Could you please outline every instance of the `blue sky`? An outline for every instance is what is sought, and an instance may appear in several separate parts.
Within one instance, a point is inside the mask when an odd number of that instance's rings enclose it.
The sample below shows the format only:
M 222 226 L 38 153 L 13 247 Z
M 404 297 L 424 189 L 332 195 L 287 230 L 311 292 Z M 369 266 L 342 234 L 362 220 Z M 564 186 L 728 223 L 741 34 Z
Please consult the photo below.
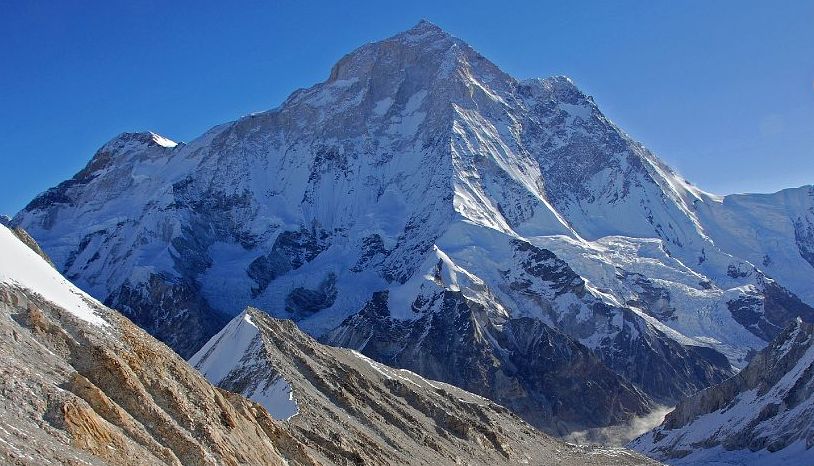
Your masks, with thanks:
M 38 193 L 75 174 L 104 142 L 122 131 L 152 130 L 177 141 L 189 141 L 213 125 L 279 105 L 291 91 L 326 79 L 332 63 L 359 45 L 393 35 L 426 18 L 466 41 L 514 77 L 522 78 L 569 74 L 614 121 L 700 187 L 717 193 L 774 191 L 786 187 L 814 183 L 814 3 L 810 1 L 648 1 L 578 2 L 510 1 L 310 2 L 292 1 L 242 2 L 34 2 L 3 2 L 0 18 L 0 213 L 14 214 Z

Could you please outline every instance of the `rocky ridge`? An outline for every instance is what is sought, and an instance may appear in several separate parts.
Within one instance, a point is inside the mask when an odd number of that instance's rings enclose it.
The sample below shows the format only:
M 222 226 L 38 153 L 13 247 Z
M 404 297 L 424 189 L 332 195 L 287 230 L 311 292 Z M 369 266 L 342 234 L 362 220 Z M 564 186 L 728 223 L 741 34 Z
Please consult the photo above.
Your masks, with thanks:
M 141 464 L 317 464 L 301 443 L 294 438 L 262 408 L 234 394 L 213 387 L 176 354 L 115 311 L 109 310 L 71 285 L 7 229 L 0 227 L 0 329 L 4 343 L 0 352 L 0 457 L 5 464 L 132 464 L 136 460 Z
M 190 362 L 212 382 L 223 388 L 244 394 L 285 417 L 293 435 L 314 449 L 322 460 L 335 463 L 398 464 L 641 464 L 649 461 L 626 450 L 568 445 L 540 433 L 509 410 L 489 400 L 444 383 L 428 380 L 410 371 L 392 368 L 374 361 L 355 351 L 322 345 L 298 329 L 293 322 L 274 319 L 262 311 L 249 307 L 191 358 Z M 283 397 L 272 395 L 283 384 Z

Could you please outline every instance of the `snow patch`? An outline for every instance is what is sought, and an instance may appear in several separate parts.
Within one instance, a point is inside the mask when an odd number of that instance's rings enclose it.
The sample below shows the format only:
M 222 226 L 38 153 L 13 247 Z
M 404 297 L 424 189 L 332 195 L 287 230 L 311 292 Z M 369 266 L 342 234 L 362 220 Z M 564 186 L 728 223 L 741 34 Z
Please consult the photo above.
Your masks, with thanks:
M 94 325 L 103 327 L 109 325 L 94 309 L 93 305 L 101 307 L 100 303 L 80 290 L 65 278 L 41 257 L 21 241 L 6 226 L 0 226 L 0 283 L 33 291 L 52 303 L 64 309 L 79 318 Z
M 178 143 L 162 136 L 155 133 L 150 132 L 151 135 L 154 142 L 163 147 L 168 148 L 172 148 L 177 147 Z
M 391 106 L 393 102 L 393 98 L 389 97 L 383 99 L 376 102 L 373 109 L 373 113 L 376 115 L 381 116 L 385 115 Z
M 243 394 L 247 397 L 265 407 L 268 412 L 274 419 L 287 421 L 299 413 L 299 409 L 295 399 L 292 387 L 283 377 L 277 377 L 262 388 L 257 387 L 253 391 Z
M 198 352 L 189 359 L 189 363 L 205 376 L 209 381 L 216 385 L 222 381 L 235 368 L 240 366 L 242 360 L 253 344 L 258 344 L 260 335 L 257 327 L 251 320 L 251 318 L 245 310 L 241 315 L 235 318 L 217 334 L 210 339 Z

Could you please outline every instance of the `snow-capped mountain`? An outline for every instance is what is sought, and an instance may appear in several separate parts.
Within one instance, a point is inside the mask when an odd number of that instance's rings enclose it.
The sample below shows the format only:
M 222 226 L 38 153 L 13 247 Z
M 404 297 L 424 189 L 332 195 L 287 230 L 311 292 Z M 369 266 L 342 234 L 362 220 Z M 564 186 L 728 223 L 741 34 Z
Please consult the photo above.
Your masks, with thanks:
M 683 401 L 667 416 L 662 425 L 631 442 L 631 447 L 670 464 L 814 464 L 814 343 L 814 325 L 796 320 L 767 347 L 756 354 L 747 366 L 734 377 L 718 385 L 706 389 Z
M 247 391 L 258 403 L 215 387 L 175 353 L 118 313 L 102 305 L 67 281 L 39 253 L 23 232 L 0 228 L 0 374 L 0 463 L 28 465 L 57 464 L 120 465 L 197 465 L 246 464 L 258 465 L 403 464 L 515 464 L 524 460 L 539 464 L 654 464 L 651 460 L 628 450 L 579 447 L 558 441 L 532 428 L 505 408 L 470 393 L 380 365 L 349 351 L 326 347 L 301 333 L 292 322 L 271 321 L 257 311 L 226 327 L 205 351 L 201 366 L 213 378 L 218 370 L 245 375 L 232 388 Z M 233 356 L 248 348 L 260 329 L 274 344 L 241 365 Z M 258 380 L 282 390 L 258 398 L 252 389 Z M 291 386 L 273 372 L 258 369 L 279 368 L 296 388 L 299 405 L 292 400 Z M 290 423 L 273 420 L 294 415 Z
M 691 185 L 609 121 L 567 77 L 517 81 L 463 42 L 425 21 L 404 33 L 357 49 L 336 63 L 327 81 L 293 93 L 280 107 L 218 126 L 186 145 L 149 133 L 123 134 L 101 148 L 82 172 L 37 197 L 12 220 L 30 231 L 65 274 L 86 291 L 121 311 L 188 358 L 230 318 L 250 304 L 280 318 L 294 319 L 301 328 L 327 342 L 350 346 L 371 356 L 503 401 L 539 427 L 558 432 L 629 419 L 659 403 L 668 404 L 726 378 L 797 316 L 814 321 L 814 187 L 804 187 L 770 195 L 713 196 Z M 551 415 L 565 391 L 596 403 L 615 392 L 619 404 L 588 416 L 557 411 L 570 421 Z M 454 361 L 471 361 L 478 377 L 456 370 Z M 535 380 L 535 370 L 553 370 L 557 380 Z M 568 372 L 564 361 L 582 361 L 579 371 Z

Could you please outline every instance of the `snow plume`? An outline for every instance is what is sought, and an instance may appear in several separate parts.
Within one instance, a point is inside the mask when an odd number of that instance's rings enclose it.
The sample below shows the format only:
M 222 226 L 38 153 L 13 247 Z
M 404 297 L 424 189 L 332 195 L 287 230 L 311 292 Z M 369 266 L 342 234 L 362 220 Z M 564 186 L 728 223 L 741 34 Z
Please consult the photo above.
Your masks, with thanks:
M 585 444 L 611 446 L 623 446 L 635 438 L 654 428 L 662 423 L 666 415 L 674 409 L 673 407 L 657 406 L 654 410 L 644 416 L 634 418 L 627 424 L 611 426 L 603 428 L 588 429 L 584 431 L 574 432 L 564 437 L 564 441 L 581 445 Z

